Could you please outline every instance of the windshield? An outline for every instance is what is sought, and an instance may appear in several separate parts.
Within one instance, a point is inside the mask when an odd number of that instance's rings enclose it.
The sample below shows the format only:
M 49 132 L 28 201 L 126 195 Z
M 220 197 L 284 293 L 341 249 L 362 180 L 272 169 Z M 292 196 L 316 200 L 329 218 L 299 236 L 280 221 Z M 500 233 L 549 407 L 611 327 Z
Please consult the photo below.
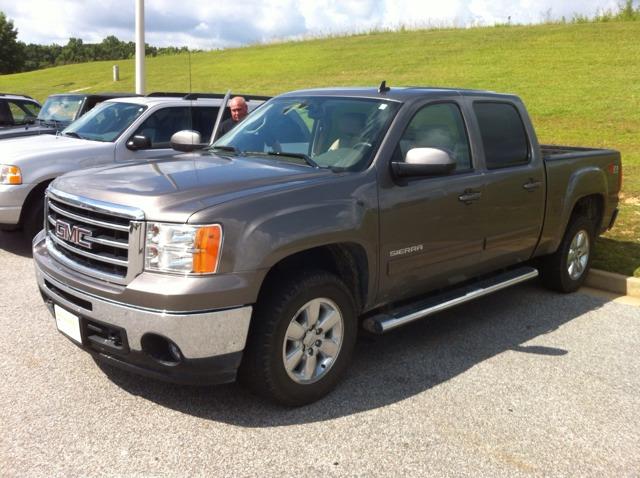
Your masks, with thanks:
M 63 130 L 62 134 L 79 138 L 105 142 L 111 142 L 118 138 L 120 134 L 128 128 L 136 118 L 138 118 L 147 107 L 138 104 L 115 102 L 105 102 L 100 104 L 84 115 L 79 119 Z
M 71 123 L 74 120 L 83 101 L 83 97 L 71 96 L 57 96 L 47 99 L 37 118 L 44 121 Z
M 317 167 L 336 169 L 361 170 L 367 167 L 397 109 L 398 104 L 384 100 L 336 97 L 306 97 L 302 98 L 276 98 L 255 111 L 236 127 L 214 144 L 213 148 L 244 153 L 258 154 L 307 164 Z

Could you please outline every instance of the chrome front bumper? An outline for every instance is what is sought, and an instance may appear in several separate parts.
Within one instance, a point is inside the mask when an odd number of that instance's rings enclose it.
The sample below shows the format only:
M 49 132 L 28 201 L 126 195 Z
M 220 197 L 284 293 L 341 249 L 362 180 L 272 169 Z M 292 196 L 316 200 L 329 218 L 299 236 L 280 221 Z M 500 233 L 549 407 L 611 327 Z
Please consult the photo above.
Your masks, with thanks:
M 39 287 L 42 293 L 56 304 L 81 317 L 91 319 L 124 329 L 126 333 L 129 348 L 135 351 L 142 351 L 141 338 L 149 332 L 171 339 L 180 349 L 186 359 L 206 358 L 244 350 L 252 310 L 251 306 L 219 311 L 202 311 L 185 314 L 174 314 L 163 311 L 145 310 L 101 299 L 65 285 L 41 271 L 36 263 L 36 275 Z

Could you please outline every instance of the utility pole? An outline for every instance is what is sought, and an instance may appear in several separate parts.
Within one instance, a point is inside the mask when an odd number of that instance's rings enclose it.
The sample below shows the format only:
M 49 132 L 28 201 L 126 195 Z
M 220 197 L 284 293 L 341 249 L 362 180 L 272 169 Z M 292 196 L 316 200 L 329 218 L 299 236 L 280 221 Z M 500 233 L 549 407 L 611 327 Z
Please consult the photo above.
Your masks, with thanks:
M 136 61 L 136 83 L 135 90 L 137 94 L 145 94 L 145 42 L 144 19 L 144 0 L 136 0 L 136 15 L 135 19 L 136 39 L 136 46 L 135 51 Z

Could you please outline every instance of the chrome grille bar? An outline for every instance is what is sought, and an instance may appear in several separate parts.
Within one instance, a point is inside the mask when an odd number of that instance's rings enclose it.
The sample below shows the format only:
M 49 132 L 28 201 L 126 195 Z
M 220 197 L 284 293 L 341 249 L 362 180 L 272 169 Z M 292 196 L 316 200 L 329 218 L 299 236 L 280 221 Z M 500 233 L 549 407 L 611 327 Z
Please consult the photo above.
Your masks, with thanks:
M 105 255 L 101 255 L 90 253 L 72 246 L 55 236 L 55 234 L 50 231 L 48 233 L 49 238 L 55 242 L 57 246 L 58 245 L 74 253 L 88 258 L 107 263 L 123 267 L 127 267 L 128 262 L 123 260 L 113 258 Z
M 129 232 L 129 226 L 111 223 L 94 219 L 80 215 L 74 213 L 63 209 L 50 202 L 49 203 L 49 208 L 54 211 L 71 219 L 88 224 L 112 229 L 125 232 Z
M 71 269 L 94 278 L 125 285 L 143 271 L 144 235 L 144 214 L 139 209 L 97 201 L 68 194 L 50 187 L 47 191 L 45 228 L 47 235 L 47 247 L 52 256 Z

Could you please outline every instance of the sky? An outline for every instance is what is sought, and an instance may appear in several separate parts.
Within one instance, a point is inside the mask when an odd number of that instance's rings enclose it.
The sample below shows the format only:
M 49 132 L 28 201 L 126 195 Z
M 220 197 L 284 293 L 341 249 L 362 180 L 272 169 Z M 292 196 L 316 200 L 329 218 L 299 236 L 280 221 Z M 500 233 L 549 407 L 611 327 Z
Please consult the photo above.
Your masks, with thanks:
M 404 26 L 409 28 L 490 25 L 497 23 L 537 23 L 549 19 L 570 18 L 575 14 L 592 16 L 599 11 L 617 9 L 621 0 L 346 0 L 235 0 L 231 2 L 192 0 L 145 0 L 146 43 L 156 46 L 187 46 L 191 48 L 208 49 L 236 47 L 251 44 L 345 33 L 361 32 L 373 29 L 393 29 Z M 135 23 L 135 0 L 0 0 L 0 8 L 18 29 L 18 39 L 26 43 L 51 44 L 66 44 L 70 37 L 80 38 L 86 43 L 101 42 L 107 35 L 114 35 L 124 41 L 134 41 Z

